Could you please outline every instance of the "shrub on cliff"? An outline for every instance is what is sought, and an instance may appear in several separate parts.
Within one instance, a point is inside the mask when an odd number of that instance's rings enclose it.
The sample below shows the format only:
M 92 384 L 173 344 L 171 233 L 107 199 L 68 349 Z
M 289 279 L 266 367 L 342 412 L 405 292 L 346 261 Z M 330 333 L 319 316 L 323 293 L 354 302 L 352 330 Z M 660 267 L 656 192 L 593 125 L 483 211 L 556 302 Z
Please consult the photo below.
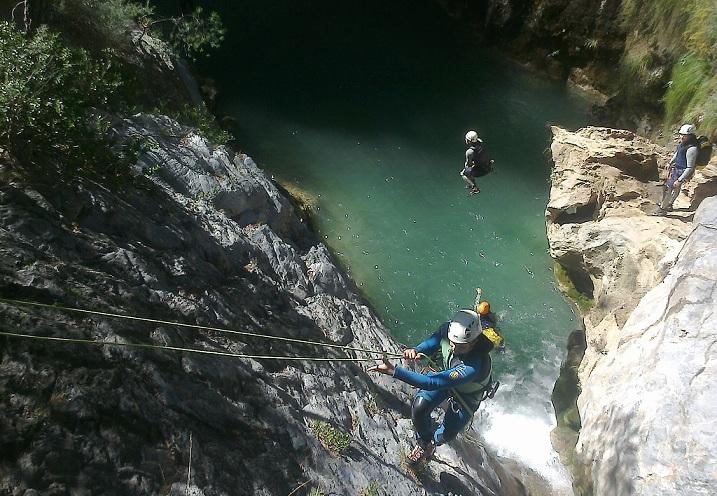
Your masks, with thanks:
M 177 94 L 166 91 L 161 96 L 169 96 L 160 103 L 156 96 L 165 81 L 155 81 L 156 91 L 147 90 L 147 81 L 151 76 L 142 73 L 149 67 L 139 60 L 142 50 L 134 46 L 140 36 L 161 31 L 170 44 L 192 58 L 221 43 L 224 31 L 217 15 L 196 8 L 191 14 L 157 18 L 149 2 L 140 5 L 124 0 L 67 0 L 62 2 L 46 2 L 19 3 L 14 11 L 28 9 L 23 15 L 15 15 L 18 24 L 3 22 L 0 26 L 0 73 L 3 83 L 0 89 L 0 148 L 6 149 L 24 164 L 68 174 L 92 172 L 104 176 L 120 176 L 141 149 L 141 141 L 116 140 L 109 120 L 128 113 L 157 107 L 187 125 L 195 127 L 208 138 L 225 143 L 230 137 L 218 127 L 204 105 L 191 105 L 172 97 Z M 167 49 L 167 58 L 173 56 L 166 44 L 156 42 Z
M 224 38 L 225 30 L 218 14 L 212 11 L 206 11 L 200 6 L 186 13 L 176 7 L 168 8 L 168 12 L 158 13 L 150 1 L 138 3 L 125 0 L 66 0 L 50 4 L 45 16 L 54 27 L 71 35 L 72 39 L 83 45 L 89 44 L 120 49 L 127 46 L 131 33 L 142 35 L 150 34 L 164 40 L 176 54 L 192 59 L 209 55 L 211 49 L 219 47 Z
M 0 87 L 0 147 L 7 150 L 25 164 L 46 167 L 49 163 L 62 164 L 61 172 L 72 173 L 78 170 L 93 170 L 106 173 L 111 171 L 102 169 L 115 166 L 129 156 L 127 147 L 112 149 L 108 136 L 110 124 L 102 115 L 103 111 L 115 111 L 126 105 L 122 98 L 123 79 L 116 58 L 107 50 L 98 58 L 92 57 L 86 50 L 64 46 L 57 35 L 42 27 L 29 37 L 8 23 L 2 22 L 0 26 L 0 77 L 4 83 Z
M 622 14 L 628 36 L 623 63 L 623 90 L 633 106 L 650 105 L 660 102 L 664 107 L 664 123 L 668 128 L 685 120 L 698 124 L 702 132 L 715 133 L 717 129 L 717 75 L 717 11 L 712 0 L 655 0 L 651 2 L 643 2 L 636 0 L 623 0 Z M 651 89 L 656 83 L 659 87 L 657 96 Z

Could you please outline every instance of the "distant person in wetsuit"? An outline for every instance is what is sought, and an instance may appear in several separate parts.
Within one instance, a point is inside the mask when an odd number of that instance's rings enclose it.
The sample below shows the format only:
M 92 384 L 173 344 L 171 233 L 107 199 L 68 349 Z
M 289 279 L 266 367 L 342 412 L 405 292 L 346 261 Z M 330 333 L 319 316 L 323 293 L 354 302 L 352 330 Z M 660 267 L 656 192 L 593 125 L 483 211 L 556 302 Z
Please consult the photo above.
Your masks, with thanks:
M 504 340 L 500 334 L 497 324 L 497 315 L 491 311 L 489 302 L 484 300 L 479 303 L 476 307 L 476 311 L 480 316 L 481 325 L 483 332 L 487 335 L 493 334 L 497 337 L 491 339 L 493 339 L 500 342 L 497 350 L 502 353 L 505 352 L 505 344 Z
M 479 137 L 476 131 L 472 130 L 466 133 L 465 138 L 465 142 L 468 147 L 465 154 L 465 163 L 463 168 L 460 173 L 461 176 L 466 183 L 471 195 L 480 192 L 480 190 L 475 182 L 475 178 L 483 176 L 492 171 L 493 167 L 494 161 L 489 159 L 488 155 L 483 142 Z
M 442 324 L 435 333 L 414 348 L 405 349 L 403 359 L 418 360 L 420 355 L 431 356 L 440 351 L 439 371 L 422 374 L 393 364 L 384 358 L 383 363 L 368 370 L 389 375 L 420 389 L 412 401 L 412 420 L 417 444 L 408 456 L 409 462 L 416 463 L 431 456 L 437 446 L 452 440 L 468 425 L 485 396 L 491 397 L 495 390 L 491 375 L 491 361 L 489 353 L 500 342 L 495 342 L 481 330 L 480 319 L 477 313 L 471 310 L 459 310 L 450 321 Z M 451 402 L 440 425 L 434 431 L 431 412 L 447 399 Z

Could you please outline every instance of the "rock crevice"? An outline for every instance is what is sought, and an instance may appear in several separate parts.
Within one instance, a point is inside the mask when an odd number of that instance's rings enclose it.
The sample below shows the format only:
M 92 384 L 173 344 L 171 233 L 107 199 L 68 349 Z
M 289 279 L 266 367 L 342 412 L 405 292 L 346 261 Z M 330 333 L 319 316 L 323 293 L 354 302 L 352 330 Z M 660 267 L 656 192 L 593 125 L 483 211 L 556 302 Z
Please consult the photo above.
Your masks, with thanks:
M 582 260 L 583 273 L 593 284 L 594 305 L 583 314 L 587 348 L 578 369 L 580 428 L 574 450 L 569 449 L 577 494 L 664 495 L 707 495 L 717 484 L 713 468 L 717 460 L 711 449 L 717 442 L 717 434 L 706 426 L 717 414 L 715 381 L 717 376 L 712 353 L 717 336 L 717 327 L 713 321 L 717 275 L 717 229 L 711 228 L 717 215 L 717 198 L 705 198 L 696 192 L 715 185 L 714 163 L 695 174 L 676 204 L 677 211 L 667 216 L 654 216 L 655 204 L 660 195 L 659 171 L 669 158 L 669 152 L 626 131 L 617 132 L 601 128 L 585 128 L 573 133 L 553 127 L 553 181 L 546 219 L 551 255 L 558 261 Z M 581 206 L 591 197 L 603 198 L 598 217 L 584 222 L 555 222 L 563 212 Z M 691 222 L 694 207 L 701 202 Z
M 324 494 L 361 494 L 369 488 L 385 487 L 394 495 L 465 493 L 526 494 L 524 486 L 479 445 L 467 440 L 437 450 L 438 463 L 418 477 L 401 464 L 411 433 L 409 415 L 410 388 L 387 377 L 367 375 L 363 363 L 342 360 L 367 357 L 356 352 L 152 322 L 140 322 L 0 303 L 2 331 L 123 343 L 139 343 L 273 357 L 264 359 L 243 359 L 137 348 L 40 342 L 0 336 L 0 494 L 237 495 L 287 495 L 301 486 L 305 495 L 313 489 Z M 80 177 L 71 184 L 38 184 L 6 156 L 0 163 L 0 175 L 8 180 L 0 187 L 0 296 L 251 333 L 395 352 L 401 348 L 363 301 L 325 248 L 296 216 L 290 203 L 248 156 L 213 146 L 193 131 L 163 116 L 137 115 L 123 124 L 124 133 L 150 137 L 154 144 L 123 184 L 110 188 Z M 291 357 L 334 358 L 327 362 L 281 359 Z M 322 439 L 318 430 L 332 434 Z

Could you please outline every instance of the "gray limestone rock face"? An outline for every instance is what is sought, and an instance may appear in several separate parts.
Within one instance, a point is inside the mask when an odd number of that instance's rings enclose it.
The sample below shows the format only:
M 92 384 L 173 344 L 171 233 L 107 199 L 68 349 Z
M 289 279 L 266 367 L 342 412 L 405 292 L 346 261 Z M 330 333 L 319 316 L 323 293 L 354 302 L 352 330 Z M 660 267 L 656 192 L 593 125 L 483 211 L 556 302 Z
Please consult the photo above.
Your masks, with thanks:
M 678 250 L 691 228 L 681 217 L 660 217 L 652 215 L 660 196 L 660 184 L 658 180 L 658 164 L 667 151 L 630 132 L 600 128 L 585 128 L 573 133 L 553 127 L 554 138 L 551 147 L 554 164 L 550 197 L 546 210 L 546 224 L 551 256 L 565 268 L 577 290 L 593 301 L 592 308 L 584 314 L 588 347 L 579 371 L 581 381 L 585 381 L 597 360 L 615 346 L 622 326 L 641 298 L 663 278 L 669 266 L 668 255 Z
M 582 487 L 591 487 L 594 495 L 712 495 L 717 487 L 716 431 L 712 428 L 717 410 L 717 370 L 713 364 L 717 329 L 714 320 L 717 280 L 717 198 L 706 198 L 692 220 L 682 215 L 659 217 L 649 215 L 658 181 L 645 180 L 652 175 L 635 174 L 639 168 L 604 162 L 606 157 L 631 156 L 632 163 L 648 163 L 655 155 L 659 162 L 670 155 L 625 133 L 589 128 L 572 133 L 554 128 L 553 155 L 555 167 L 546 218 L 551 254 L 557 261 L 566 264 L 593 300 L 592 308 L 584 314 L 587 348 L 579 369 L 581 393 L 578 399 L 581 426 L 574 457 L 583 468 Z M 592 204 L 589 215 L 575 215 L 586 205 Z
M 595 494 L 669 495 L 712 495 L 717 485 L 717 455 L 714 451 L 717 441 L 714 421 L 717 416 L 717 369 L 716 364 L 717 324 L 714 319 L 717 299 L 717 197 L 704 200 L 697 214 L 694 226 L 665 278 L 643 297 L 622 328 L 616 348 L 599 362 L 590 375 L 578 402 L 583 426 L 577 446 L 579 458 L 592 463 L 592 477 Z
M 364 369 L 375 361 L 358 349 L 400 352 L 400 347 L 359 296 L 326 249 L 296 216 L 289 203 L 249 157 L 210 144 L 195 132 L 161 116 L 140 115 L 125 123 L 123 132 L 148 137 L 153 145 L 122 184 L 108 187 L 81 177 L 68 184 L 33 181 L 18 164 L 0 160 L 0 296 L 151 319 L 141 321 L 0 303 L 0 329 L 5 332 L 75 339 L 172 347 L 176 350 L 0 338 L 0 494 L 236 495 L 361 494 L 421 495 L 426 494 L 526 494 L 524 487 L 478 444 L 466 439 L 440 449 L 424 471 L 415 474 L 401 462 L 409 445 L 411 388 L 386 376 L 371 375 Z M 176 348 L 265 357 L 255 358 L 179 352 Z M 325 361 L 289 360 L 284 357 L 321 358 Z M 325 346 L 351 346 L 354 351 Z

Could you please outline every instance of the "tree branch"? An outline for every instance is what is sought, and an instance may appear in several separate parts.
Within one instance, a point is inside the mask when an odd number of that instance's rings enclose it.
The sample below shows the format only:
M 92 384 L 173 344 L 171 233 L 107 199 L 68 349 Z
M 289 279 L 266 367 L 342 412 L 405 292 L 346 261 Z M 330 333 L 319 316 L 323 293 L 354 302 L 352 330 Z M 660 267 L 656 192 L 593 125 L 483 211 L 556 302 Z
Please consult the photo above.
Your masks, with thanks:
M 24 34 L 27 35 L 31 31 L 32 20 L 30 16 L 30 9 L 29 0 L 21 0 L 14 6 L 11 12 L 11 18 L 12 22 L 15 22 L 15 12 L 22 4 L 24 7 L 23 12 Z
M 18 7 L 26 3 L 26 0 L 21 0 L 14 6 L 11 12 L 11 18 L 12 22 L 15 22 L 15 12 Z

